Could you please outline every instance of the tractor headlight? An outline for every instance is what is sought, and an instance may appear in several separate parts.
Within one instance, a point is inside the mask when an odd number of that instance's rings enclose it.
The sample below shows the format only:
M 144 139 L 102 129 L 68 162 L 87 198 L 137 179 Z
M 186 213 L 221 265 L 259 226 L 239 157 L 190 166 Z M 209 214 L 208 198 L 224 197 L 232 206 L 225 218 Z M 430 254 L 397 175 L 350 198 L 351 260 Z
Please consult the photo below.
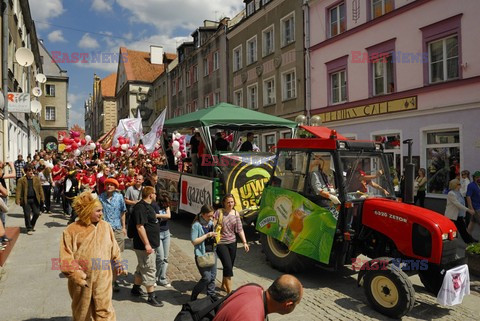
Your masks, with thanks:
M 442 236 L 442 240 L 447 240 L 448 238 L 448 233 L 443 233 Z

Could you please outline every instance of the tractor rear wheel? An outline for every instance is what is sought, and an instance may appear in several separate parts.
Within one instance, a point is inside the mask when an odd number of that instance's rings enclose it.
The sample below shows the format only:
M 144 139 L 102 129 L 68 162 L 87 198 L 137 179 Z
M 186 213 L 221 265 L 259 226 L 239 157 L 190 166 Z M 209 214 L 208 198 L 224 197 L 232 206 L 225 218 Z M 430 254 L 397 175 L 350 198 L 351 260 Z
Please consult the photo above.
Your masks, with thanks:
M 415 292 L 412 284 L 407 275 L 399 268 L 392 264 L 388 264 L 385 269 L 371 270 L 366 273 L 363 284 L 368 301 L 373 307 L 376 310 L 383 314 L 393 318 L 400 318 L 408 313 L 413 307 L 415 300 Z
M 260 235 L 260 239 L 262 246 L 263 251 L 265 254 L 267 259 L 274 268 L 280 271 L 288 273 L 297 272 L 303 270 L 305 266 L 305 260 L 302 256 L 295 253 L 289 250 L 287 246 L 283 243 L 272 237 L 261 233 Z

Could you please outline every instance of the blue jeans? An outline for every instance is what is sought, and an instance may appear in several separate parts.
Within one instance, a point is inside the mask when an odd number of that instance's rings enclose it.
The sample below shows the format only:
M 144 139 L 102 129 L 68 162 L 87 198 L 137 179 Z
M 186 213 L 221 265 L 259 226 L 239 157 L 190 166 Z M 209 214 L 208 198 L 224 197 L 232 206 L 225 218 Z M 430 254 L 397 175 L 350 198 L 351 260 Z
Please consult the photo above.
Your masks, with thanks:
M 167 276 L 168 260 L 170 244 L 170 234 L 169 230 L 160 232 L 160 245 L 156 249 L 156 279 L 158 285 L 164 285 L 168 283 Z
M 215 283 L 217 271 L 217 257 L 215 254 L 215 265 L 211 267 L 205 268 L 201 268 L 198 264 L 196 258 L 195 261 L 196 265 L 201 275 L 201 278 L 195 286 L 192 292 L 191 300 L 196 300 L 199 294 L 206 288 L 206 292 L 208 296 L 215 295 Z

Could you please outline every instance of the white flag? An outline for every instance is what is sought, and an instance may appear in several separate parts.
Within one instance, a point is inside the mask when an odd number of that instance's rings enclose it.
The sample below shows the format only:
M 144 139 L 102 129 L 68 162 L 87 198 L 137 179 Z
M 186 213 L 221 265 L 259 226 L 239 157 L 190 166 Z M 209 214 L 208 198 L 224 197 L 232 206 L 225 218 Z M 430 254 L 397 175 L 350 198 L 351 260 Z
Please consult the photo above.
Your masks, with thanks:
M 153 152 L 155 149 L 155 145 L 162 137 L 163 126 L 164 124 L 166 113 L 167 108 L 165 108 L 152 125 L 151 130 L 149 133 L 144 136 L 143 140 L 142 140 L 147 151 L 149 153 Z
M 143 136 L 143 129 L 142 122 L 141 118 L 129 118 L 125 119 L 120 120 L 115 132 L 112 145 L 117 144 L 118 138 L 122 136 L 129 138 L 130 142 L 129 146 L 133 146 L 138 144 L 140 140 Z

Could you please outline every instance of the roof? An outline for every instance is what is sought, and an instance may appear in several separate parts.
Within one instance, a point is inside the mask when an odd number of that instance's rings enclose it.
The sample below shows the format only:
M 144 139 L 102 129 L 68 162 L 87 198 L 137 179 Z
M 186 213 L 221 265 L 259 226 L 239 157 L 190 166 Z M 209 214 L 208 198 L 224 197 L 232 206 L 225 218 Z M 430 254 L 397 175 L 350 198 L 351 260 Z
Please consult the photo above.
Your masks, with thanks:
M 117 73 L 113 73 L 101 80 L 101 91 L 102 97 L 115 97 L 115 90 L 117 78 Z
M 165 68 L 165 64 L 152 64 L 150 61 L 150 52 L 144 52 L 140 51 L 130 50 L 126 48 L 120 48 L 121 52 L 125 57 L 125 68 L 128 81 L 138 81 L 153 82 L 158 76 L 164 72 Z M 165 63 L 175 59 L 177 55 L 169 53 L 165 53 L 164 56 Z

